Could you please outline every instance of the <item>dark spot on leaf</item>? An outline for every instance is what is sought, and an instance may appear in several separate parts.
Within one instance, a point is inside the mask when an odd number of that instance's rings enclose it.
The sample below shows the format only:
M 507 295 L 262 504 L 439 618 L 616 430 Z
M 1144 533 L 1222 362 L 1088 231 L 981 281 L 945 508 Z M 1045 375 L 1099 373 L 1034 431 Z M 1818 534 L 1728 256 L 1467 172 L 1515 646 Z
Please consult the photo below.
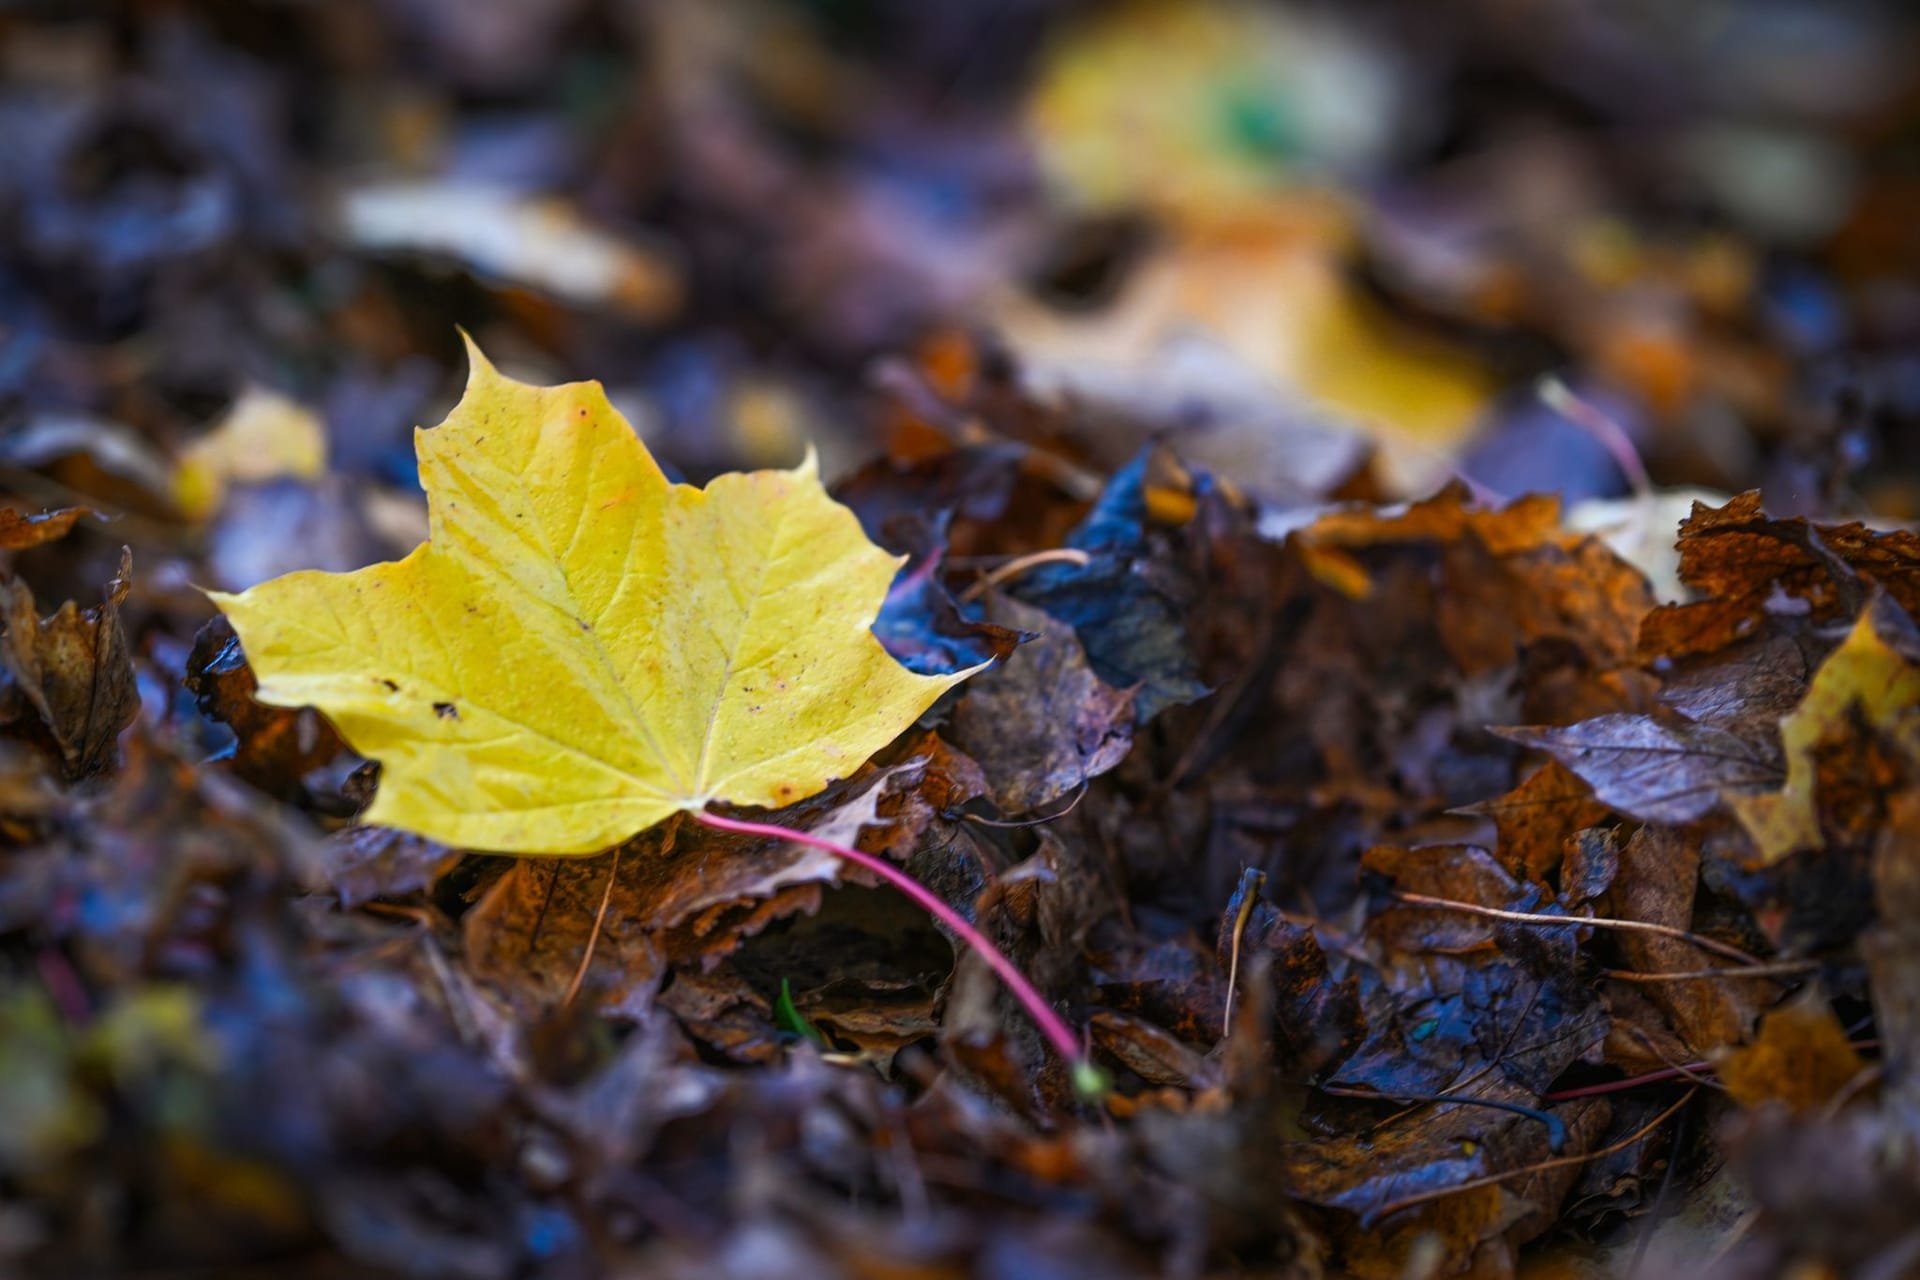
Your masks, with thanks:
M 390 679 L 382 678 L 378 681 L 383 685 L 391 692 L 400 692 L 400 686 L 395 682 Z
M 434 702 L 433 709 L 439 718 L 446 719 L 459 720 L 459 715 L 457 707 L 453 702 Z

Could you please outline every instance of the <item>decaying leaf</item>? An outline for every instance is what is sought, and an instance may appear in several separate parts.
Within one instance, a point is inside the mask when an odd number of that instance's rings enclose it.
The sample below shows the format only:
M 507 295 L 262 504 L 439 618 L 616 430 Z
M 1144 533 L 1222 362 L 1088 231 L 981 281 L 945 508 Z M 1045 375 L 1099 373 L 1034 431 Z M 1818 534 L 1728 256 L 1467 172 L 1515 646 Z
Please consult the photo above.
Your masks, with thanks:
M 10 506 L 0 506 L 0 551 L 22 550 L 61 538 L 89 511 L 83 507 L 67 507 L 31 514 Z
M 675 813 L 714 802 L 785 806 L 850 773 L 971 669 L 944 676 L 915 676 L 889 657 L 869 629 L 898 563 L 868 543 L 852 514 L 826 497 L 810 461 L 795 471 L 723 476 L 703 490 L 671 484 L 595 383 L 541 389 L 506 379 L 473 347 L 467 394 L 444 425 L 415 436 L 433 523 L 430 539 L 404 560 L 343 575 L 296 573 L 235 595 L 212 594 L 245 643 L 265 704 L 322 708 L 356 749 L 383 764 L 382 785 L 365 818 L 463 847 L 514 852 L 585 853 L 604 848 Z
M 0 603 L 5 629 L 0 635 L 0 665 L 9 679 L 0 685 L 0 725 L 21 717 L 6 710 L 7 701 L 23 702 L 50 738 L 70 779 L 96 774 L 112 766 L 117 738 L 138 711 L 138 693 L 119 612 L 133 581 L 131 552 L 123 550 L 118 575 L 105 587 L 101 604 L 83 611 L 71 600 L 46 619 L 39 617 L 31 590 L 21 580 L 0 581 Z
M 1713 651 L 1753 633 L 1771 610 L 1805 613 L 1822 622 L 1850 616 L 1866 601 L 1866 584 L 1878 584 L 1911 614 L 1920 607 L 1920 537 L 1908 532 L 1876 532 L 1859 523 L 1821 527 L 1803 518 L 1771 519 L 1764 514 L 1758 492 L 1741 494 L 1717 509 L 1698 503 L 1680 529 L 1678 577 L 1700 600 L 1662 606 L 1649 617 L 1639 640 L 1642 653 L 1651 660 Z
M 1723 790 L 1770 785 L 1780 777 L 1780 769 L 1760 748 L 1731 733 L 1678 716 L 1611 714 L 1563 728 L 1503 730 L 1510 739 L 1546 752 L 1591 787 L 1595 796 L 1610 806 L 1647 822 L 1684 823 L 1700 818 L 1720 805 Z
M 953 738 L 958 745 L 979 760 L 988 777 L 992 798 L 1005 814 L 1035 813 L 1116 766 L 1131 746 L 1134 724 L 1133 694 L 1108 685 L 1095 675 L 1073 629 L 1034 607 L 1009 598 L 995 598 L 988 615 L 995 624 L 1032 633 L 1037 638 L 1017 649 L 1004 666 L 977 681 L 954 715 Z

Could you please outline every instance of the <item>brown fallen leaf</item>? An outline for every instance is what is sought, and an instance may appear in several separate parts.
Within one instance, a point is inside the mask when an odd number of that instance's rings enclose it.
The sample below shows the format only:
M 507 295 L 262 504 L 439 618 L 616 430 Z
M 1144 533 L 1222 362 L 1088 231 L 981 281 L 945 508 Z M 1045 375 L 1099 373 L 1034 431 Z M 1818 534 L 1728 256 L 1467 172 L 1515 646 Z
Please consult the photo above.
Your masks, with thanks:
M 1646 822 L 1682 824 L 1700 819 L 1720 806 L 1726 790 L 1767 788 L 1777 784 L 1783 774 L 1778 761 L 1760 745 L 1726 731 L 1676 715 L 1610 714 L 1562 728 L 1508 728 L 1497 731 L 1508 739 L 1547 753 L 1590 786 L 1595 797 L 1612 808 Z
M 200 629 L 187 662 L 186 687 L 195 694 L 201 714 L 230 727 L 236 738 L 230 761 L 234 772 L 251 784 L 283 800 L 298 801 L 306 798 L 305 778 L 348 750 L 329 721 L 313 708 L 284 708 L 261 703 L 254 696 L 258 685 L 238 639 L 224 616 L 217 616 Z
M 1217 1079 L 1218 1069 L 1196 1048 L 1141 1017 L 1103 1009 L 1090 1016 L 1089 1025 L 1096 1047 L 1149 1084 L 1194 1088 L 1206 1087 Z
M 429 887 L 465 855 L 430 840 L 391 828 L 355 825 L 332 835 L 322 847 L 318 860 L 343 909 L 348 911 L 372 899 L 404 896 Z
M 996 624 L 1035 634 L 1037 638 L 1017 649 L 1004 664 L 976 677 L 955 709 L 951 735 L 956 744 L 979 762 L 988 780 L 990 797 L 1004 815 L 1022 815 L 1041 811 L 1117 765 L 1132 747 L 1133 694 L 1108 686 L 1093 673 L 1073 628 L 1035 607 L 997 594 L 989 601 L 988 619 Z
M 64 537 L 80 518 L 91 513 L 84 507 L 58 508 L 30 514 L 11 507 L 0 507 L 0 550 L 11 551 L 23 550 Z
M 611 852 L 585 859 L 527 859 L 514 862 L 463 922 L 467 959 L 474 975 L 502 992 L 522 1011 L 545 1011 L 566 993 L 587 956 L 597 919 L 601 927 L 582 990 L 598 991 L 605 1010 L 637 1018 L 670 965 L 680 973 L 709 970 L 780 916 L 818 910 L 822 885 L 869 882 L 861 870 L 813 847 L 702 829 L 662 837 L 652 830 L 623 845 L 616 875 Z M 846 843 L 857 843 L 862 829 L 887 830 L 876 808 L 896 786 L 910 788 L 923 764 L 915 761 L 885 770 L 870 770 L 797 809 L 796 825 Z
M 1432 498 L 1392 512 L 1359 507 L 1328 513 L 1297 536 L 1322 552 L 1335 548 L 1354 556 L 1376 547 L 1423 543 L 1439 546 L 1446 589 L 1436 599 L 1440 632 L 1451 656 L 1468 675 L 1511 665 L 1520 647 L 1556 636 L 1572 640 L 1600 667 L 1617 667 L 1629 661 L 1638 629 L 1655 602 L 1644 576 L 1596 537 L 1567 532 L 1561 525 L 1558 499 L 1534 494 L 1494 511 L 1473 507 L 1467 489 L 1456 483 Z M 1370 592 L 1374 587 L 1359 558 L 1352 562 Z
M 1645 825 L 1619 849 L 1619 867 L 1608 900 L 1612 916 L 1682 929 L 1692 927 L 1699 878 L 1700 850 L 1698 838 L 1671 826 Z M 1777 994 L 1778 986 L 1772 980 L 1730 977 L 1726 980 L 1673 981 L 1639 984 L 1645 996 L 1660 1009 L 1692 1060 L 1745 1040 L 1760 1010 Z M 1686 972 L 1722 967 L 1723 961 L 1678 938 L 1623 931 L 1614 939 L 1628 968 L 1643 973 Z
M 1864 1065 L 1818 984 L 1810 984 L 1802 993 L 1765 1014 L 1754 1042 L 1728 1052 L 1718 1063 L 1719 1077 L 1730 1095 L 1745 1108 L 1755 1108 L 1771 1102 L 1781 1103 L 1794 1112 L 1808 1112 L 1825 1104 L 1857 1077 Z
M 0 726 L 23 718 L 4 709 L 9 701 L 29 707 L 57 752 L 69 780 L 97 774 L 113 766 L 118 736 L 138 712 L 139 697 L 119 610 L 131 586 L 132 552 L 123 549 L 118 574 L 104 587 L 102 604 L 83 611 L 71 600 L 49 617 L 39 618 L 31 589 L 17 579 L 0 583 L 0 614 L 6 629 L 0 636 L 0 665 L 9 679 L 0 689 Z
M 1910 614 L 1920 611 L 1920 536 L 1904 531 L 1878 532 L 1858 523 L 1819 526 L 1803 518 L 1773 519 L 1764 514 L 1758 492 L 1747 492 L 1716 509 L 1696 502 L 1679 535 L 1679 579 L 1702 598 L 1689 603 L 1663 605 L 1648 616 L 1639 638 L 1639 651 L 1648 661 L 1711 652 L 1755 633 L 1770 613 L 1787 607 L 1808 614 L 1817 622 L 1853 617 L 1865 602 L 1868 584 L 1878 584 Z
M 588 966 L 582 989 L 594 995 L 602 1012 L 636 1019 L 644 1014 L 665 971 L 665 959 L 645 923 L 644 900 L 633 891 L 629 874 L 613 875 L 615 857 L 620 857 L 619 872 L 657 859 L 673 828 L 654 828 L 613 851 L 587 858 L 516 859 L 462 921 L 465 967 L 477 981 L 498 993 L 519 1015 L 534 1020 L 556 1009 L 584 963 Z
M 1495 852 L 1509 873 L 1543 883 L 1560 868 L 1567 841 L 1577 832 L 1607 816 L 1608 808 L 1595 799 L 1592 788 L 1556 760 L 1550 760 L 1517 787 L 1501 796 L 1462 808 L 1461 812 L 1483 815 L 1494 822 L 1498 838 Z

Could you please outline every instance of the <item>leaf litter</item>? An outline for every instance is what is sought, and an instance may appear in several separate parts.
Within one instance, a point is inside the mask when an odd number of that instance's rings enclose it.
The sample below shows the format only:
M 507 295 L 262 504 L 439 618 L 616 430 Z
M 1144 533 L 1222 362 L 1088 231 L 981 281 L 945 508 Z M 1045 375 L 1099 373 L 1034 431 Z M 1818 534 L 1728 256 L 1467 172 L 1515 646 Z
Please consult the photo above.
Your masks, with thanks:
M 1654 15 L 1479 14 L 1442 33 L 1395 4 L 1370 23 L 1232 6 L 1026 6 L 989 18 L 799 6 L 401 5 L 136 7 L 111 20 L 28 11 L 0 26 L 10 156 L 0 188 L 0 1252 L 7 1274 L 622 1275 L 1898 1276 L 1914 1268 L 1920 1126 L 1920 546 L 1914 539 L 1911 222 L 1897 144 L 1911 118 L 1908 18 L 1788 3 L 1701 31 Z M 808 514 L 779 612 L 738 629 L 799 697 L 770 735 L 642 733 L 766 715 L 704 657 L 763 564 L 741 532 L 787 504 Z M 343 580 L 405 588 L 405 606 L 326 598 L 380 661 L 316 650 L 289 676 L 290 629 Z M 1684 84 L 1765 86 L 1813 22 L 1825 58 L 1757 109 Z M 505 686 L 545 748 L 487 718 Z M 462 327 L 513 375 L 466 370 Z M 1068 1041 L 1020 1009 L 1007 968 Z M 524 516 L 570 536 L 502 538 Z M 1747 183 L 1780 163 L 1826 178 Z

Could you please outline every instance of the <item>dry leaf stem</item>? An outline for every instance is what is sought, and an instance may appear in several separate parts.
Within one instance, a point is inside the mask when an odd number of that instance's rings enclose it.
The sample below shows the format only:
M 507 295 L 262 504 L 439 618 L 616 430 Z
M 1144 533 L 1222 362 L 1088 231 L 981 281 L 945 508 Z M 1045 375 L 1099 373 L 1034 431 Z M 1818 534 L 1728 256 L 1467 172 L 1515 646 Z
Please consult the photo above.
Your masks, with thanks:
M 1625 932 L 1639 932 L 1674 938 L 1747 966 L 1760 966 L 1764 962 L 1737 947 L 1679 928 L 1652 923 L 1594 916 L 1562 916 L 1504 910 L 1471 903 L 1397 890 L 1393 897 L 1405 905 L 1455 911 L 1511 922 L 1559 927 L 1593 927 Z

